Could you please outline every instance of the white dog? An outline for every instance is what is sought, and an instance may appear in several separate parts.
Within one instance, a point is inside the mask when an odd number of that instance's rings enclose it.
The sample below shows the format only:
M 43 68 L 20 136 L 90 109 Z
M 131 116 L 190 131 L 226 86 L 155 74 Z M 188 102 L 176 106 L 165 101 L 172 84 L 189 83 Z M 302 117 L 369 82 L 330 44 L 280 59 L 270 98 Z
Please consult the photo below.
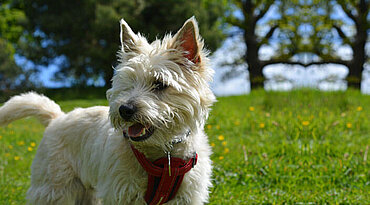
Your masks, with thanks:
M 46 97 L 32 92 L 13 97 L 0 108 L 0 125 L 6 125 L 12 121 L 28 116 L 36 116 L 47 127 L 32 165 L 31 186 L 26 194 L 30 204 L 50 204 L 54 205 L 83 204 L 200 204 L 207 202 L 211 183 L 211 149 L 203 129 L 211 106 L 215 98 L 208 85 L 213 73 L 208 64 L 207 53 L 203 48 L 203 42 L 199 36 L 197 23 L 194 17 L 186 21 L 182 28 L 174 36 L 168 35 L 162 40 L 157 40 L 149 44 L 143 36 L 134 33 L 125 21 L 121 19 L 121 49 L 118 54 L 120 64 L 115 69 L 115 75 L 112 81 L 112 88 L 106 92 L 110 107 L 98 106 L 84 109 L 78 108 L 68 113 L 63 113 L 58 105 Z

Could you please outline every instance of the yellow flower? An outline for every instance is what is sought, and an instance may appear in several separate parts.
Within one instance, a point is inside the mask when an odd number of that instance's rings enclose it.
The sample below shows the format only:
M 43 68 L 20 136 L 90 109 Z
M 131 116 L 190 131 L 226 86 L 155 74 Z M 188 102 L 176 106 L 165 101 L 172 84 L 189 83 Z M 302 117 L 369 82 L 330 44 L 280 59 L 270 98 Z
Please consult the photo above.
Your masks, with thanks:
M 8 146 L 9 149 L 13 149 L 13 146 L 11 145 Z
M 207 125 L 207 128 L 210 129 L 212 128 L 212 125 Z
M 224 151 L 225 155 L 227 152 L 228 154 L 230 150 L 228 149 L 230 148 L 225 148 Z
M 305 126 L 307 126 L 311 123 L 308 121 L 302 121 L 302 125 Z
M 2 139 L 2 136 L 0 134 L 0 139 Z
M 357 111 L 362 111 L 364 109 L 360 106 L 358 106 L 357 109 Z
M 218 126 L 217 124 L 216 129 L 219 130 L 220 128 L 219 124 Z
M 27 150 L 29 151 L 33 151 L 33 148 L 32 147 L 28 147 Z
M 222 143 L 223 146 L 226 146 L 227 144 L 226 140 L 225 142 L 224 140 Z
M 26 143 L 24 141 L 20 141 L 16 143 L 20 146 L 22 146 Z
M 218 140 L 223 141 L 225 139 L 223 135 L 219 135 L 218 138 Z
M 348 123 L 350 122 L 346 123 L 346 127 L 348 128 L 352 128 L 352 123 Z
M 31 147 L 35 147 L 36 145 L 36 143 L 32 142 L 30 144 Z
M 5 157 L 9 157 L 10 155 L 10 153 L 5 153 Z
M 15 160 L 17 161 L 21 159 L 20 158 L 19 156 L 15 156 L 14 159 Z
M 219 160 L 223 160 L 224 158 L 224 156 L 221 156 L 220 155 Z
M 237 126 L 240 125 L 240 121 L 236 121 L 233 123 Z
M 215 145 L 215 143 L 211 143 L 211 146 L 214 147 Z
M 260 128 L 264 128 L 265 126 L 265 124 L 264 123 L 260 123 L 259 126 Z
M 252 106 L 250 106 L 249 109 L 250 111 L 254 111 L 256 109 Z

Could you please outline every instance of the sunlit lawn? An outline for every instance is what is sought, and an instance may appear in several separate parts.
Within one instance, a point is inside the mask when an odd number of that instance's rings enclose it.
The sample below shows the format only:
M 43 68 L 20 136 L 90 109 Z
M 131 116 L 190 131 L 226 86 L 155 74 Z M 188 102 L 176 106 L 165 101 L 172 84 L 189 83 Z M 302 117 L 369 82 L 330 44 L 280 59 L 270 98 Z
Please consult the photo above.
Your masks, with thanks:
M 357 91 L 326 93 L 308 90 L 300 90 L 292 92 L 277 92 L 269 93 L 262 91 L 258 91 L 246 96 L 242 96 L 218 98 L 205 128 L 209 136 L 214 152 L 212 159 L 214 163 L 213 186 L 209 204 L 248 204 L 255 203 L 320 204 L 350 203 L 367 204 L 370 200 L 370 171 L 369 167 L 370 125 L 370 96 L 362 95 Z M 25 119 L 13 123 L 4 128 L 0 128 L 0 204 L 24 204 L 26 191 L 29 185 L 30 177 L 30 166 L 44 129 L 40 123 L 33 119 Z M 83 107 L 108 104 L 105 100 L 74 100 L 60 102 L 64 111 L 68 111 L 78 106 Z

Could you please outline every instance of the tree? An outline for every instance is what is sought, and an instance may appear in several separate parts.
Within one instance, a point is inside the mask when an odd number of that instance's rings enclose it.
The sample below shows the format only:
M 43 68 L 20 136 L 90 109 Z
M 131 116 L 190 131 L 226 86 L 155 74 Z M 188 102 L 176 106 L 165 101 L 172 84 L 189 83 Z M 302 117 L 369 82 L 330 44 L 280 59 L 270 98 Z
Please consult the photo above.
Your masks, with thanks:
M 268 0 L 257 1 L 249 0 L 231 0 L 233 10 L 226 16 L 226 21 L 233 26 L 238 27 L 242 32 L 247 49 L 243 59 L 246 62 L 252 89 L 264 86 L 264 80 L 262 70 L 265 66 L 278 63 L 304 66 L 332 64 L 341 64 L 347 66 L 349 70 L 347 81 L 349 87 L 360 88 L 360 84 L 367 57 L 365 51 L 365 47 L 369 33 L 370 27 L 369 13 L 370 5 L 370 0 L 335 0 L 325 1 L 315 0 L 311 1 L 289 0 L 272 1 Z M 268 45 L 275 47 L 274 54 L 270 59 L 261 59 L 259 53 L 262 47 Z M 338 54 L 337 49 L 344 46 L 348 46 L 352 51 L 352 58 L 347 60 Z M 342 17 L 335 17 L 338 11 L 337 7 L 341 8 L 347 16 L 353 23 L 347 24 Z M 277 10 L 275 18 L 266 21 L 266 13 L 274 6 Z M 257 32 L 260 27 L 266 27 L 269 29 L 265 32 Z M 353 32 L 347 32 L 343 29 L 348 27 L 353 28 Z M 238 10 L 241 11 L 241 16 L 236 15 Z M 264 23 L 260 21 L 265 18 Z
M 280 0 L 276 1 L 272 0 L 231 0 L 230 2 L 232 10 L 226 15 L 226 22 L 242 31 L 244 41 L 247 49 L 245 55 L 243 56 L 244 60 L 247 64 L 247 68 L 249 72 L 249 78 L 251 85 L 251 89 L 263 87 L 265 79 L 262 71 L 264 67 L 268 65 L 281 63 L 286 64 L 302 64 L 302 62 L 294 58 L 300 53 L 304 53 L 306 44 L 298 29 L 301 23 L 302 4 L 297 1 L 290 1 Z M 275 55 L 267 59 L 261 59 L 259 54 L 262 47 L 266 46 L 274 47 Z M 265 19 L 265 23 L 260 23 L 267 13 L 274 6 L 278 11 L 275 17 L 269 20 Z M 258 32 L 263 27 L 268 28 L 265 32 Z
M 57 74 L 57 79 L 62 80 L 68 77 L 76 80 L 76 84 L 85 84 L 89 80 L 102 78 L 107 86 L 113 75 L 113 70 L 116 60 L 116 53 L 119 48 L 119 21 L 122 17 L 130 24 L 135 32 L 140 31 L 151 40 L 168 32 L 178 30 L 185 19 L 195 15 L 199 21 L 200 31 L 210 49 L 213 50 L 217 48 L 224 36 L 220 28 L 219 16 L 224 12 L 222 0 L 198 0 L 194 1 L 178 0 L 171 0 L 167 1 L 161 0 L 82 0 L 78 1 L 72 0 L 56 0 L 52 1 L 44 0 L 20 0 L 15 3 L 16 7 L 24 9 L 27 17 L 31 20 L 26 28 L 27 33 L 31 38 L 25 38 L 19 47 L 20 53 L 38 65 L 47 65 L 51 63 L 55 63 L 55 59 L 61 59 L 60 70 Z
M 349 87 L 359 89 L 361 85 L 362 75 L 367 58 L 365 50 L 365 47 L 370 30 L 370 22 L 369 18 L 370 2 L 369 0 L 334 0 L 328 1 L 323 6 L 326 12 L 326 18 L 322 21 L 330 27 L 321 27 L 320 29 L 316 29 L 317 33 L 326 33 L 326 35 L 321 35 L 317 36 L 315 46 L 319 48 L 328 47 L 322 44 L 328 44 L 325 40 L 327 35 L 334 32 L 339 39 L 340 44 L 336 47 L 347 46 L 352 50 L 352 58 L 348 60 L 344 60 L 333 52 L 323 49 L 316 49 L 315 52 L 319 57 L 318 61 L 310 63 L 309 65 L 318 64 L 327 64 L 331 63 L 344 65 L 348 67 L 349 73 L 346 79 Z M 340 7 L 346 15 L 353 23 L 348 24 L 342 19 L 335 18 L 333 17 L 337 10 L 333 9 L 336 6 Z M 351 27 L 354 32 L 345 32 L 345 27 Z
M 20 24 L 25 21 L 25 17 L 23 12 L 17 9 L 12 9 L 9 5 L 9 1 L 2 1 L 0 5 L 0 60 L 0 90 L 5 91 L 13 88 L 21 83 L 21 79 L 19 79 L 19 75 L 22 73 L 22 69 L 15 63 L 14 57 L 15 51 L 14 44 L 18 42 L 23 30 Z M 19 81 L 18 83 L 14 83 L 17 78 Z

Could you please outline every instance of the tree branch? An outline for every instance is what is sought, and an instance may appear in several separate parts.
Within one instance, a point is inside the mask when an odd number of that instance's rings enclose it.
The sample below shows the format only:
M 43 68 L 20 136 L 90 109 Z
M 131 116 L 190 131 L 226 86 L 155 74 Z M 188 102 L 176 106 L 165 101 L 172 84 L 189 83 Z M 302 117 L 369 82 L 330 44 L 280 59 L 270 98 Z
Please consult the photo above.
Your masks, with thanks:
M 339 26 L 335 25 L 333 25 L 333 28 L 337 31 L 338 35 L 342 38 L 343 42 L 349 44 L 351 47 L 352 45 L 352 43 L 348 37 Z
M 313 65 L 317 65 L 332 64 L 340 64 L 348 67 L 349 61 L 347 61 L 339 59 L 334 59 L 330 60 L 326 60 L 314 62 L 311 62 L 307 64 L 304 64 L 306 68 L 307 67 Z
M 277 25 L 275 25 L 271 27 L 269 31 L 265 36 L 264 38 L 268 39 L 271 38 L 274 32 L 274 31 L 278 28 L 280 27 Z
M 272 60 L 262 61 L 261 62 L 263 66 L 263 67 L 268 65 L 277 64 L 297 65 L 299 65 L 304 67 L 308 67 L 312 65 L 316 65 L 333 64 L 340 64 L 348 67 L 349 61 L 345 61 L 340 59 L 334 59 L 318 61 L 308 63 L 304 63 L 297 61 L 291 61 L 288 59 L 270 59 Z
M 262 45 L 267 43 L 268 41 L 272 36 L 274 32 L 277 28 L 278 28 L 280 27 L 276 24 L 277 25 L 272 26 L 268 32 L 266 34 L 261 40 L 258 46 L 259 47 L 263 46 Z
M 337 0 L 337 3 L 341 6 L 342 10 L 346 13 L 346 15 L 350 18 L 357 24 L 358 22 L 357 17 L 352 14 L 351 10 L 347 7 L 346 2 L 346 1 L 341 0 Z
M 274 2 L 275 1 L 271 1 L 271 0 L 269 1 L 264 4 L 264 8 L 260 10 L 259 14 L 258 15 L 254 17 L 254 21 L 256 22 L 265 16 L 265 15 L 270 8 L 271 6 Z
M 252 11 L 252 7 L 253 5 L 251 0 L 245 0 L 243 1 L 237 1 L 240 9 L 241 9 L 245 19 L 246 19 L 251 15 L 249 14 L 253 13 Z
M 269 59 L 271 60 L 261 61 L 262 67 L 269 66 L 267 65 L 280 64 L 296 65 L 300 65 L 304 67 L 306 67 L 304 66 L 306 65 L 301 62 L 295 61 L 291 61 L 288 59 Z
M 244 30 L 245 30 L 244 28 L 245 26 L 243 21 L 233 16 L 229 16 L 227 17 L 226 18 L 226 22 L 234 26 L 236 26 Z

